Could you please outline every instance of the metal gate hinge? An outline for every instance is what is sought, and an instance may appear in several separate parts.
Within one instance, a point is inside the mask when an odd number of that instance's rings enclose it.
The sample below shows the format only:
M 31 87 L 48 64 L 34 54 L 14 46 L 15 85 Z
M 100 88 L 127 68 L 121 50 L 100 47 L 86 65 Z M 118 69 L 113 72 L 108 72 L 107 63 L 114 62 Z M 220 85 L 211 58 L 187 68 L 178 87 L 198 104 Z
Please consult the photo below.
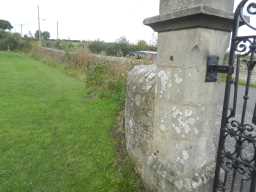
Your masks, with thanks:
M 208 56 L 207 60 L 207 64 L 206 79 L 205 81 L 208 82 L 217 82 L 218 78 L 218 73 L 232 74 L 234 72 L 234 68 L 230 66 L 224 65 L 218 65 L 219 61 L 219 58 L 220 57 L 211 55 L 212 56 Z

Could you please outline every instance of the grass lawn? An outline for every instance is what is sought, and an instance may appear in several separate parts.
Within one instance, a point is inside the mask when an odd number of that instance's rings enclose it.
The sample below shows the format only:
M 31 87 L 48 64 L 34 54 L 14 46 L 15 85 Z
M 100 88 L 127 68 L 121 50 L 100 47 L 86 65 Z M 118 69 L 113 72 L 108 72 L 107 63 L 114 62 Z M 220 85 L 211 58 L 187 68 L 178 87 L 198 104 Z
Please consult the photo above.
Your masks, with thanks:
M 60 70 L 49 66 L 23 55 L 12 53 L 0 52 L 0 192 L 106 192 L 113 192 L 136 191 L 136 179 L 132 174 L 127 176 L 117 165 L 116 161 L 117 157 L 115 146 L 112 138 L 111 131 L 115 124 L 117 114 L 120 107 L 118 103 L 110 99 L 103 99 L 97 98 L 91 99 L 87 97 L 84 83 L 67 75 Z

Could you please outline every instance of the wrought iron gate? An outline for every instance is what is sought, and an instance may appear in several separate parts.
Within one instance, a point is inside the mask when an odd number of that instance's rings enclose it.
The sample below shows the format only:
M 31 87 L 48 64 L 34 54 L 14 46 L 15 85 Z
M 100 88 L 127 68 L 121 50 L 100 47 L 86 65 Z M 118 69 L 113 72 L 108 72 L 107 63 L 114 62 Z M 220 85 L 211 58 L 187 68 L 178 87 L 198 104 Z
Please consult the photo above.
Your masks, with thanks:
M 256 32 L 256 20 L 249 21 L 251 16 L 256 16 L 256 0 L 243 0 L 239 5 L 235 12 L 235 16 L 229 58 L 229 64 L 226 68 L 227 75 L 225 91 L 225 95 L 223 109 L 221 125 L 220 137 L 214 185 L 214 192 L 256 192 L 256 104 L 256 96 L 250 97 L 250 92 L 252 88 L 252 81 L 253 73 L 254 68 L 256 64 L 256 36 L 240 36 L 238 30 L 243 27 L 246 27 L 251 30 L 255 31 L 254 35 Z M 253 100 L 255 106 L 253 111 L 252 112 L 248 110 L 249 106 L 251 109 L 251 100 Z M 244 69 L 243 79 L 241 76 L 241 69 Z M 241 107 L 236 107 L 240 101 L 241 103 Z M 242 91 L 242 97 L 238 96 Z M 255 22 L 255 27 L 252 23 Z

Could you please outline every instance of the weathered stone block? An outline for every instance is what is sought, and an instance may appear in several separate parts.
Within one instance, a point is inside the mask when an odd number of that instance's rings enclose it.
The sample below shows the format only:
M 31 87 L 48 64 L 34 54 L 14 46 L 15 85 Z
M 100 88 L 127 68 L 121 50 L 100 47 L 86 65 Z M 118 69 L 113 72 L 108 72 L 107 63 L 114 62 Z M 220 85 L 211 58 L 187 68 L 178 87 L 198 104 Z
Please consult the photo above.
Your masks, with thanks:
M 152 149 L 153 130 L 154 124 L 154 111 L 156 74 L 157 74 L 155 65 L 140 65 L 142 66 L 137 66 L 129 72 L 128 79 L 128 93 L 126 103 L 125 119 L 126 135 L 127 147 L 128 151 L 135 161 L 136 160 L 138 165 L 142 166 L 145 160 L 144 158 L 150 154 Z
M 167 14 L 171 12 L 179 10 L 197 6 L 202 5 L 206 5 L 212 7 L 216 9 L 223 10 L 231 12 L 233 11 L 233 1 L 221 0 L 161 0 L 160 3 L 160 14 Z
M 135 68 L 129 72 L 128 81 L 128 93 L 126 105 L 125 122 L 127 146 L 128 151 L 133 160 L 136 162 L 137 168 L 146 185 L 153 191 L 166 192 L 172 191 L 177 192 L 184 192 L 196 190 L 200 192 L 205 192 L 210 186 L 214 170 L 214 158 L 216 151 L 215 138 L 211 136 L 216 134 L 216 129 L 210 126 L 215 123 L 209 120 L 208 115 L 217 113 L 212 106 L 208 107 L 203 104 L 194 105 L 193 103 L 184 105 L 184 101 L 185 97 L 177 96 L 177 91 L 173 84 L 181 84 L 184 80 L 181 79 L 186 73 L 179 74 L 175 69 L 164 70 L 154 65 L 148 66 L 142 65 Z M 176 97 L 169 99 L 167 91 L 170 91 L 170 97 L 172 92 Z
M 154 191 L 159 192 L 210 192 L 212 188 L 212 180 L 214 176 L 216 149 L 216 140 L 218 133 L 216 127 L 218 88 L 216 83 L 205 83 L 207 56 L 216 55 L 222 60 L 228 46 L 230 36 L 229 32 L 232 24 L 225 27 L 223 25 L 232 23 L 233 0 L 161 0 L 160 7 L 161 15 L 145 20 L 145 24 L 149 25 L 159 32 L 158 52 L 159 56 L 156 66 L 137 66 L 129 73 L 128 84 L 128 94 L 126 106 L 126 131 L 127 147 L 130 155 L 134 160 L 145 184 Z M 209 18 L 211 24 L 207 24 Z
M 191 29 L 159 33 L 159 45 L 158 49 L 159 53 L 159 58 L 158 65 L 168 67 L 194 68 L 195 68 L 201 72 L 205 71 L 205 67 L 208 55 L 219 55 L 222 62 L 224 53 L 226 52 L 227 46 L 219 46 L 222 45 L 228 45 L 230 38 L 230 34 L 226 32 L 207 29 L 197 28 L 195 29 Z

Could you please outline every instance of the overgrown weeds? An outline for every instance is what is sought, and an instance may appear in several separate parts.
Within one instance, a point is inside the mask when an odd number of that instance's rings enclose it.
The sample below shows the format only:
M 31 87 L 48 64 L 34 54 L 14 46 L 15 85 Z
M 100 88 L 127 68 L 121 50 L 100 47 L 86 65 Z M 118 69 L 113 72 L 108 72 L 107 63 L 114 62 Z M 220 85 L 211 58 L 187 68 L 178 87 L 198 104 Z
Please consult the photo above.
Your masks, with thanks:
M 121 106 L 124 102 L 125 94 L 125 87 L 127 75 L 128 72 L 133 66 L 138 64 L 138 61 L 129 60 L 129 62 L 125 63 L 118 60 L 108 60 L 103 57 L 94 55 L 82 50 L 77 51 L 72 53 L 67 51 L 66 52 L 57 50 L 34 47 L 31 52 L 31 56 L 44 62 L 50 65 L 55 67 L 62 68 L 67 74 L 84 81 L 89 96 L 93 97 L 98 96 L 104 98 L 110 98 L 116 100 Z

